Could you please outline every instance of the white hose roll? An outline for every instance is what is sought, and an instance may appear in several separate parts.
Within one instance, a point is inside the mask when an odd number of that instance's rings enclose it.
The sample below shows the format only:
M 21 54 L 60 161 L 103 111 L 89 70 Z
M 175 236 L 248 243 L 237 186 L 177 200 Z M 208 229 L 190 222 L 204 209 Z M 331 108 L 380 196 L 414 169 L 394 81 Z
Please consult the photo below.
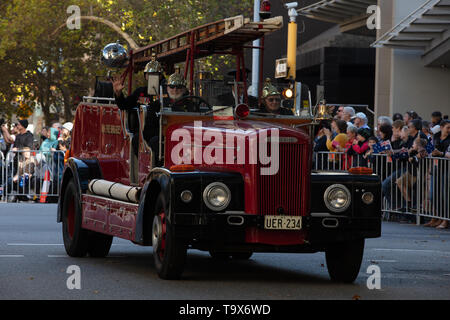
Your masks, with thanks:
M 119 183 L 98 179 L 92 179 L 89 184 L 89 191 L 97 195 L 111 198 L 128 202 L 138 203 L 140 194 L 140 188 L 136 187 L 127 186 Z

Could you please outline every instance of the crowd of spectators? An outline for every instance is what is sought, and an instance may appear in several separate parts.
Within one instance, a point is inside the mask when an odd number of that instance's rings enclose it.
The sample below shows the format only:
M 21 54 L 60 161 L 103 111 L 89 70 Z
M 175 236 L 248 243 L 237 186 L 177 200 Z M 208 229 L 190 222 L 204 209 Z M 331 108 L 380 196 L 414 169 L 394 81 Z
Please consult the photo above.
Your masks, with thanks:
M 433 203 L 433 196 L 442 198 L 434 201 L 440 205 L 429 205 L 426 209 L 434 216 L 438 216 L 437 211 L 441 213 L 448 210 L 449 166 L 450 162 L 440 158 L 450 158 L 450 122 L 447 116 L 438 111 L 432 113 L 429 120 L 422 119 L 416 112 L 412 111 L 407 112 L 403 115 L 397 113 L 392 117 L 380 116 L 377 120 L 374 128 L 370 128 L 366 114 L 360 112 L 356 113 L 353 107 L 341 107 L 336 110 L 336 114 L 331 121 L 323 121 L 317 128 L 314 143 L 314 164 L 316 169 L 338 169 L 347 170 L 352 167 L 371 167 L 382 177 L 382 192 L 388 210 L 400 212 L 405 212 L 405 208 L 417 209 L 418 200 L 417 191 L 417 176 L 420 168 L 427 158 L 435 158 L 434 164 L 427 166 L 425 174 L 428 181 L 426 204 Z M 448 227 L 448 221 L 435 218 L 425 225 L 442 229 Z M 377 156 L 383 154 L 387 156 Z
M 70 147 L 73 124 L 70 121 L 63 124 L 55 123 L 48 127 L 43 127 L 41 131 L 34 135 L 28 130 L 29 124 L 27 120 L 20 120 L 16 123 L 9 125 L 1 118 L 0 123 L 0 187 L 2 187 L 0 197 L 5 195 L 7 189 L 10 202 L 17 200 L 28 200 L 32 199 L 31 194 L 40 194 L 41 183 L 45 177 L 46 171 L 50 174 L 51 182 L 55 185 L 61 180 L 64 164 L 65 153 Z

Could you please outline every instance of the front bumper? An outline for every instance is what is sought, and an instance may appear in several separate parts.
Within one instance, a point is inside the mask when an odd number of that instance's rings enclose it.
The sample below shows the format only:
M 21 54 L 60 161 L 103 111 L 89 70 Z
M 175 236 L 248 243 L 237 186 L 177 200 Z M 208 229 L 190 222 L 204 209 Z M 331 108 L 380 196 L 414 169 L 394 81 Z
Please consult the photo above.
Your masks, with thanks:
M 313 214 L 302 218 L 302 229 L 294 231 L 282 230 L 264 230 L 264 216 L 235 212 L 233 213 L 226 213 L 202 215 L 198 214 L 176 214 L 174 226 L 178 237 L 183 238 L 195 248 L 208 250 L 212 248 L 227 247 L 246 248 L 253 251 L 274 251 L 279 252 L 284 251 L 288 252 L 321 251 L 328 245 L 336 242 L 349 241 L 365 238 L 375 238 L 381 236 L 381 218 L 334 216 L 329 214 Z M 276 233 L 276 237 L 298 238 L 297 244 L 280 245 L 280 241 L 267 242 L 267 238 L 259 243 L 249 243 L 248 238 L 249 230 L 256 230 L 266 233 Z

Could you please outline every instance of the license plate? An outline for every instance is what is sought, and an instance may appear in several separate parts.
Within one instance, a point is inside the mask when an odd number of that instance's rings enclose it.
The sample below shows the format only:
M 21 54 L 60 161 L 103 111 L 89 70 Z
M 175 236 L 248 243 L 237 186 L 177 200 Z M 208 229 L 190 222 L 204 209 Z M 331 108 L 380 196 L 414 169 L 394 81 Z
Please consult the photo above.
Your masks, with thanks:
M 264 228 L 266 229 L 277 230 L 301 230 L 302 226 L 302 221 L 300 216 L 265 216 Z

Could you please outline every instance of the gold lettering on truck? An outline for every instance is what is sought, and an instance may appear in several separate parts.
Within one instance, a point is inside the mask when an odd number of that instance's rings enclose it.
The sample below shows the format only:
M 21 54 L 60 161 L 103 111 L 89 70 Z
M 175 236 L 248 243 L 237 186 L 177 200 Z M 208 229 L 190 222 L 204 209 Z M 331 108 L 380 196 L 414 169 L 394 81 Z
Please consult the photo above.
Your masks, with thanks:
M 107 125 L 103 124 L 102 127 L 102 133 L 105 134 L 120 135 L 121 131 L 121 126 L 115 125 Z

